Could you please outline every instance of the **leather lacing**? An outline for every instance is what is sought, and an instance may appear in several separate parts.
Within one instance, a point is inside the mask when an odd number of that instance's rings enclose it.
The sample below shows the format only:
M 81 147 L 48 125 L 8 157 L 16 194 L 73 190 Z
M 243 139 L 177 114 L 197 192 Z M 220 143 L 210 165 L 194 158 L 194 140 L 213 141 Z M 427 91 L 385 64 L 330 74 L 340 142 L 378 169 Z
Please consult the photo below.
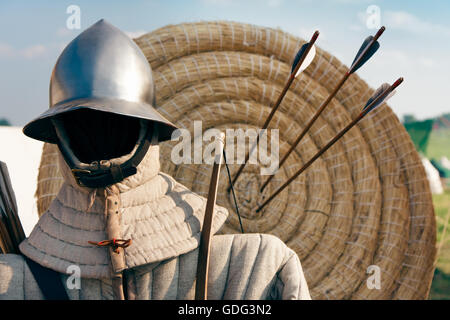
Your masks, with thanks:
M 110 240 L 105 240 L 97 242 L 95 241 L 88 241 L 89 244 L 95 245 L 100 247 L 104 247 L 111 246 L 114 252 L 118 254 L 119 252 L 119 248 L 126 248 L 131 245 L 132 241 L 131 239 L 118 239 L 114 238 Z M 89 195 L 90 200 L 87 211 L 93 206 L 97 193 L 95 188 Z M 115 194 L 115 188 L 111 187 L 107 187 L 103 188 L 102 187 L 105 199 L 109 196 L 107 195 Z M 108 203 L 109 202 L 105 201 L 105 205 L 104 212 L 106 216 L 108 212 Z
M 131 239 L 117 239 L 113 238 L 112 240 L 105 240 L 98 242 L 92 241 L 88 241 L 89 244 L 95 245 L 101 247 L 111 246 L 113 249 L 114 253 L 119 253 L 119 248 L 126 248 L 131 245 L 132 241 Z

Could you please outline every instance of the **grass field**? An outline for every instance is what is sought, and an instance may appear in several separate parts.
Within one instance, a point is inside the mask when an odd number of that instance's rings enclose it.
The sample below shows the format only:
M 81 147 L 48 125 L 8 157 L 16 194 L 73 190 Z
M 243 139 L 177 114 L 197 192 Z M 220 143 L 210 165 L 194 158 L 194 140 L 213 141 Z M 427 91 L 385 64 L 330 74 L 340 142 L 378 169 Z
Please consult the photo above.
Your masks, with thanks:
M 433 202 L 436 216 L 437 232 L 437 247 L 438 251 L 436 269 L 430 294 L 430 299 L 445 299 L 450 300 L 450 187 L 447 182 L 447 189 L 445 193 L 441 195 L 433 195 Z M 426 152 L 426 156 L 430 159 L 439 159 L 440 157 L 445 156 L 450 159 L 450 129 L 440 129 L 431 131 Z
M 437 246 L 438 252 L 436 269 L 430 294 L 430 299 L 443 299 L 450 300 L 450 189 L 447 189 L 445 193 L 441 195 L 433 195 L 433 202 L 435 210 L 437 226 Z
M 438 159 L 442 156 L 445 156 L 450 159 L 450 129 L 439 129 L 437 130 L 433 130 L 430 134 L 428 145 L 426 150 L 426 154 L 427 158 L 432 159 Z

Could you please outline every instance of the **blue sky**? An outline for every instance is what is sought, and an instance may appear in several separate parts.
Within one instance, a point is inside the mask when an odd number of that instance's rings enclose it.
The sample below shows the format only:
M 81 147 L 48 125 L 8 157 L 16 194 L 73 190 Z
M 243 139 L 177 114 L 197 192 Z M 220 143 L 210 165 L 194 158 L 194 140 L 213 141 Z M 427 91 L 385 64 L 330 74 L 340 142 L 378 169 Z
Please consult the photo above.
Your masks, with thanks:
M 115 1 L 37 1 L 1 1 L 0 7 L 0 117 L 6 117 L 15 125 L 22 126 L 48 108 L 48 89 L 50 74 L 57 57 L 66 44 L 83 30 L 103 17 L 131 35 L 138 35 L 169 24 L 206 20 L 226 20 L 250 23 L 262 26 L 275 27 L 304 38 L 309 38 L 315 29 L 322 31 L 317 45 L 329 51 L 347 65 L 351 63 L 354 55 L 365 37 L 376 32 L 366 27 L 367 15 L 366 10 L 371 4 L 380 8 L 380 22 L 388 28 L 380 40 L 381 48 L 366 66 L 358 70 L 358 74 L 374 88 L 385 82 L 392 82 L 401 75 L 406 79 L 390 103 L 399 117 L 411 112 L 422 119 L 450 112 L 450 104 L 447 99 L 450 87 L 450 1 L 440 0 L 429 1 L 357 0 L 201 0 L 183 1 L 179 0 Z M 81 8 L 81 30 L 66 29 L 67 7 L 73 4 Z

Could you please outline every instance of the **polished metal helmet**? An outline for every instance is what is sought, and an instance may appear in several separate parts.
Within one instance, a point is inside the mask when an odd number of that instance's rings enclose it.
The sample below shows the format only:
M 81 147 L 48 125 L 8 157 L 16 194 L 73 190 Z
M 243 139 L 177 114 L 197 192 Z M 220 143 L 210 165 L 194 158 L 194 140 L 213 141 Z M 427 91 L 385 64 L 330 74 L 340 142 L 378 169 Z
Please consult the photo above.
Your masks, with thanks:
M 176 127 L 155 110 L 155 88 L 149 63 L 137 45 L 125 34 L 104 20 L 100 20 L 69 43 L 58 59 L 52 73 L 50 83 L 50 108 L 40 116 L 26 125 L 23 131 L 28 137 L 47 142 L 57 144 L 79 184 L 93 188 L 106 186 L 120 181 L 136 172 L 136 167 L 147 151 L 150 144 L 170 139 Z M 91 127 L 96 127 L 96 123 L 111 119 L 110 123 L 115 123 L 116 119 L 125 119 L 123 123 L 133 132 L 128 135 L 136 139 L 132 144 L 129 156 L 120 164 L 109 162 L 105 154 L 94 157 L 83 156 L 74 149 L 74 145 L 84 146 L 76 141 L 83 130 L 83 119 L 93 117 L 97 122 L 91 123 Z M 115 139 L 120 138 L 122 128 L 116 128 L 118 132 L 110 144 L 115 143 Z M 73 131 L 73 124 L 77 121 L 79 129 Z M 98 148 L 91 148 L 95 154 Z
M 138 47 L 126 34 L 102 19 L 76 37 L 64 50 L 58 59 L 52 73 L 50 83 L 50 109 L 45 112 L 25 126 L 23 131 L 28 136 L 35 139 L 51 143 L 57 143 L 57 136 L 51 121 L 56 115 L 82 108 L 86 108 L 101 111 L 143 119 L 158 123 L 159 141 L 171 139 L 171 133 L 177 128 L 155 110 L 155 98 L 154 85 L 151 68 L 146 58 Z

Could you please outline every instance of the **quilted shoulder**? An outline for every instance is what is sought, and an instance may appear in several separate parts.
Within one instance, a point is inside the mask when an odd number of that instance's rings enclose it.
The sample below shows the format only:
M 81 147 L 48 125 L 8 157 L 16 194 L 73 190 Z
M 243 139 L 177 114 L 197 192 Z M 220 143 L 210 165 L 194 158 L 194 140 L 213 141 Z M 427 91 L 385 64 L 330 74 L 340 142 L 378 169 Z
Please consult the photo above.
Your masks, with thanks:
M 209 271 L 209 279 L 211 286 L 208 290 L 211 297 L 225 299 L 310 299 L 308 288 L 298 256 L 279 239 L 271 235 L 263 234 L 238 234 L 214 236 L 211 251 L 211 263 Z

